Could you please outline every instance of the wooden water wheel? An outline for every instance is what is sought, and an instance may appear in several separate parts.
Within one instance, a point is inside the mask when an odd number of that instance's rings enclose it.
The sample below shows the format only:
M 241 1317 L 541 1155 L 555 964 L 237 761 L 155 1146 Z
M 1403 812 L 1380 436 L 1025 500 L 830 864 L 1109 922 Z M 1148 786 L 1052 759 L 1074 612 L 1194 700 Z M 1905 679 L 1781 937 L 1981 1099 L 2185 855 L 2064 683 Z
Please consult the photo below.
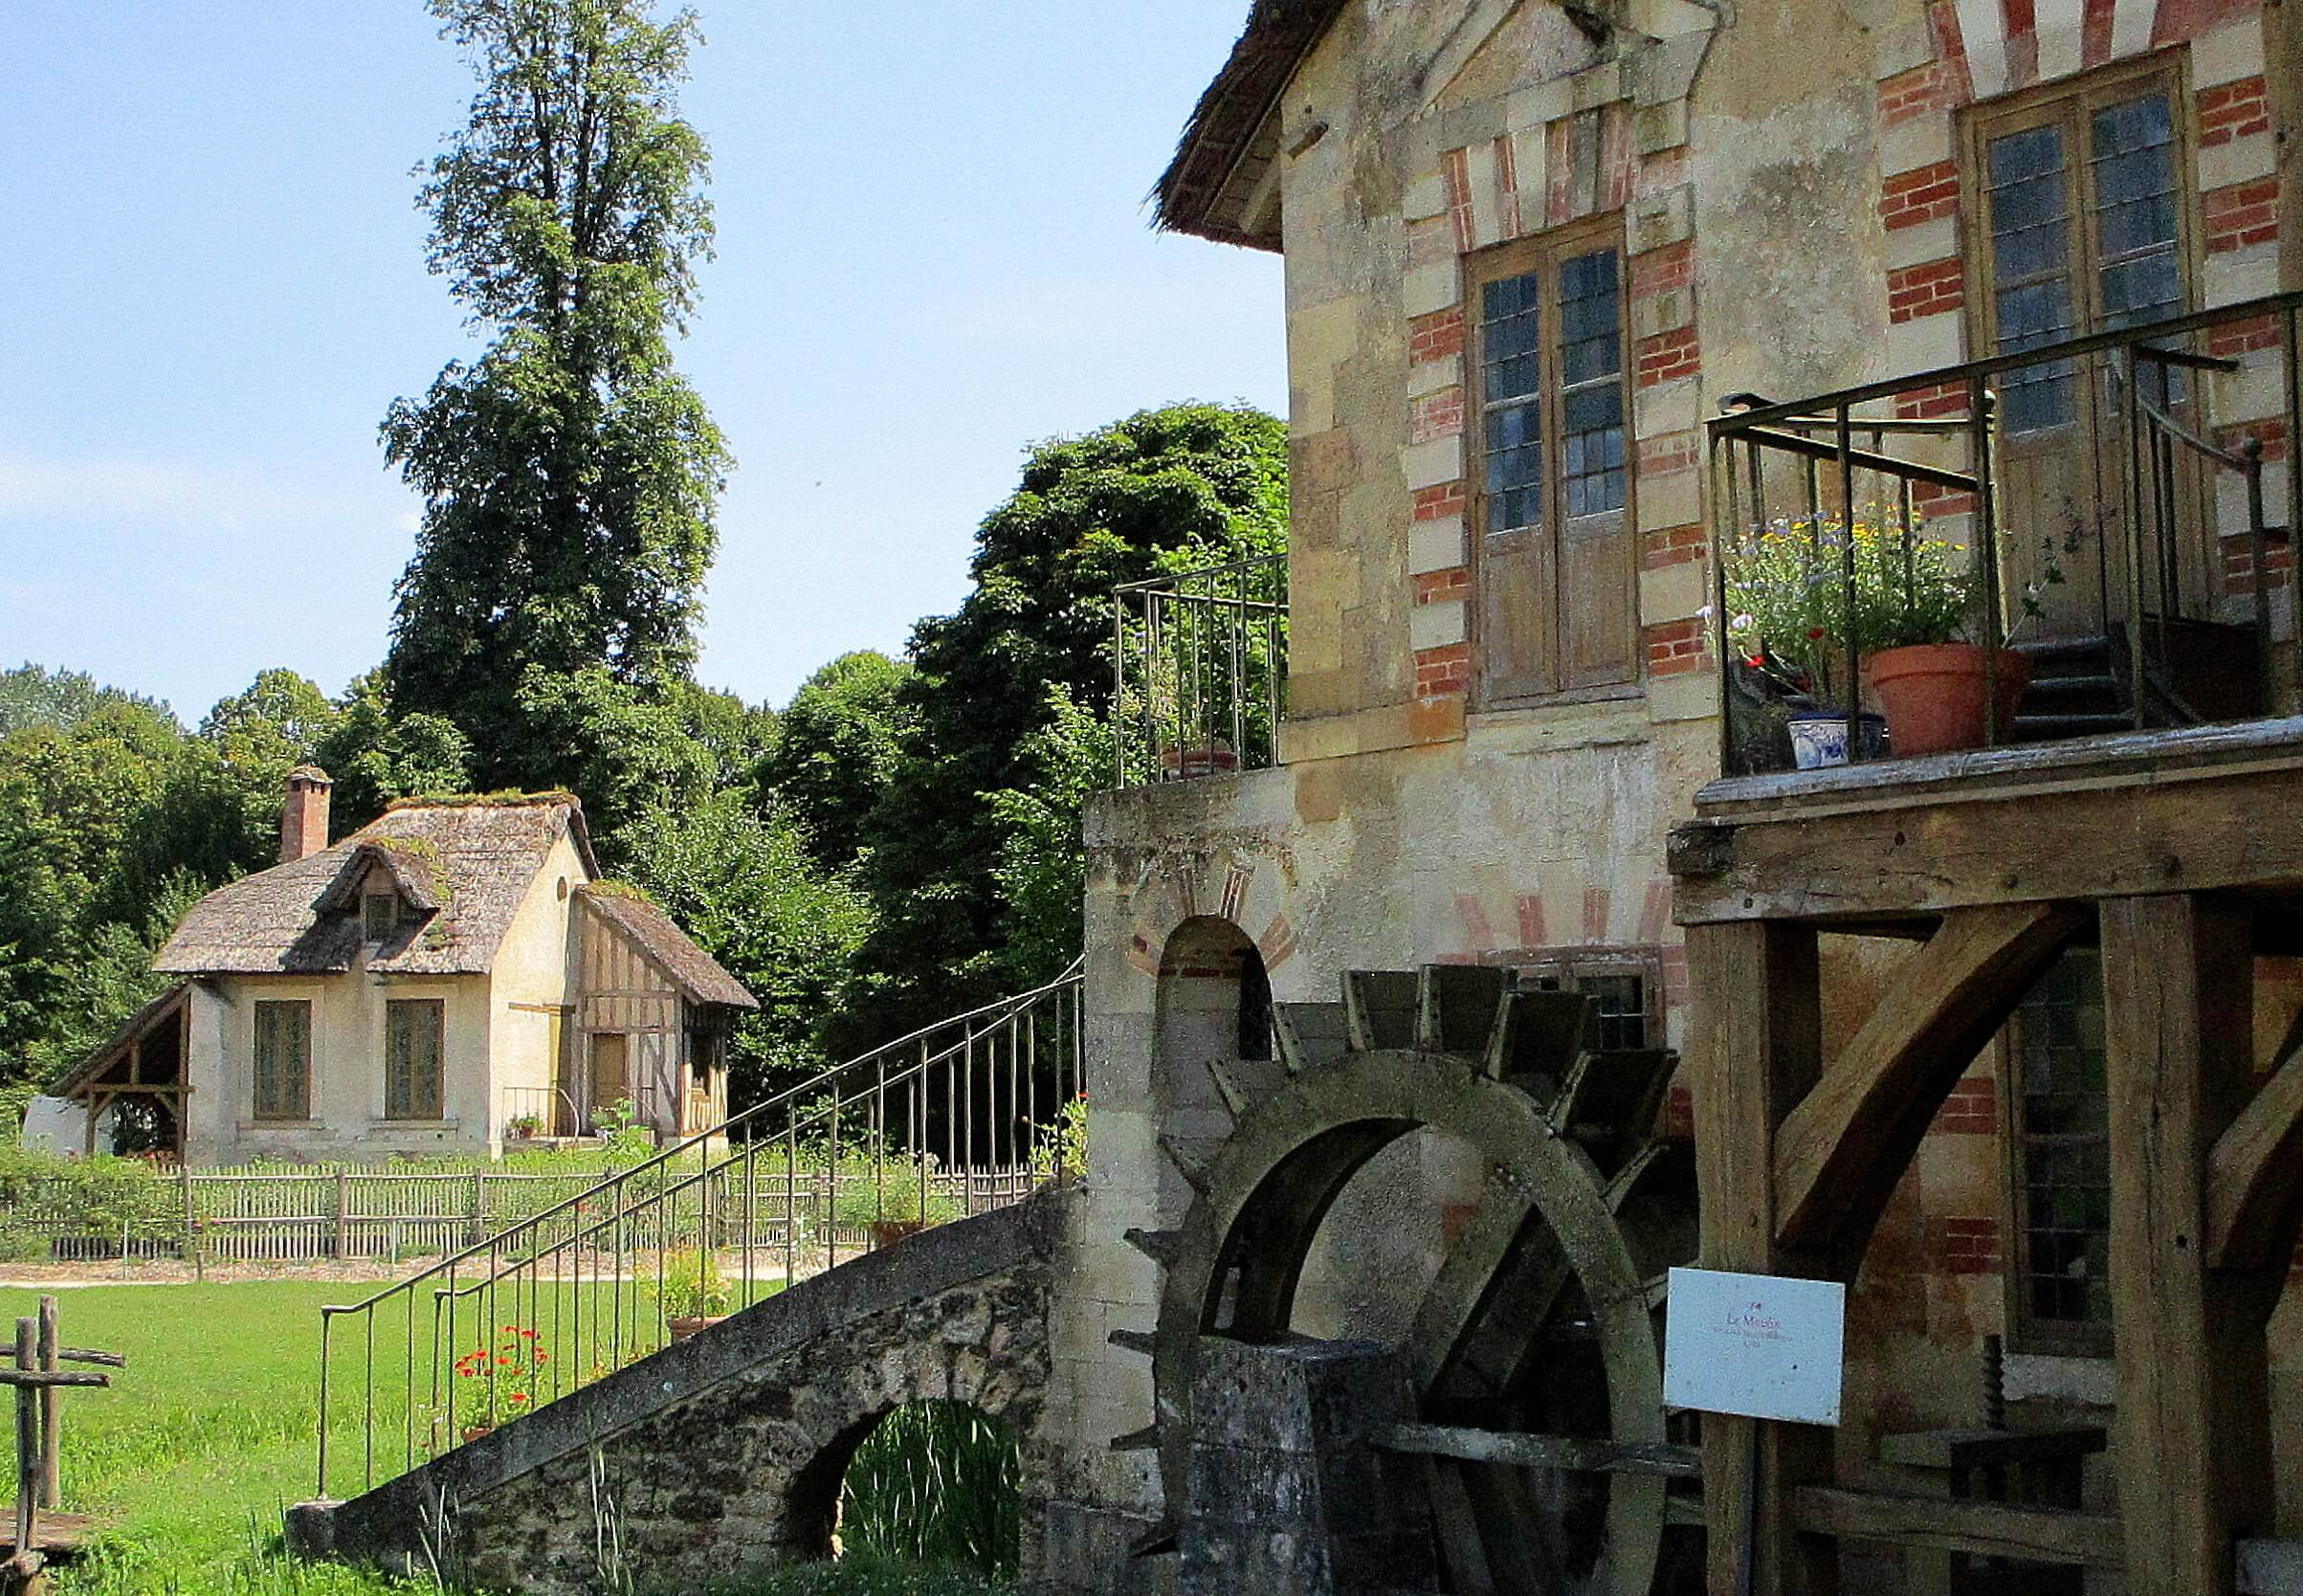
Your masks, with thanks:
M 1165 1272 L 1158 1331 L 1112 1338 L 1152 1355 L 1160 1424 L 1116 1444 L 1159 1447 L 1171 1523 L 1184 1499 L 1196 1358 L 1203 1336 L 1269 1341 L 1289 1336 L 1295 1296 L 1316 1236 L 1348 1181 L 1384 1148 L 1423 1128 L 1475 1149 L 1484 1172 L 1478 1206 L 1451 1241 L 1402 1346 L 1426 1422 L 1396 1430 L 1384 1444 L 1429 1455 L 1440 1550 L 1452 1589 L 1464 1592 L 1575 1591 L 1626 1596 L 1655 1590 L 1672 1484 L 1697 1474 L 1694 1449 L 1672 1442 L 1662 1402 L 1659 1325 L 1670 1266 L 1692 1260 L 1697 1244 L 1692 1160 L 1655 1131 L 1673 1054 L 1597 1049 L 1596 1009 L 1576 994 L 1509 991 L 1502 969 L 1430 965 L 1420 972 L 1353 971 L 1340 1005 L 1280 1005 L 1274 1015 L 1285 1073 L 1269 1092 L 1250 1097 L 1241 1071 L 1213 1068 L 1235 1130 L 1203 1156 L 1163 1142 L 1196 1194 L 1179 1230 L 1129 1234 Z

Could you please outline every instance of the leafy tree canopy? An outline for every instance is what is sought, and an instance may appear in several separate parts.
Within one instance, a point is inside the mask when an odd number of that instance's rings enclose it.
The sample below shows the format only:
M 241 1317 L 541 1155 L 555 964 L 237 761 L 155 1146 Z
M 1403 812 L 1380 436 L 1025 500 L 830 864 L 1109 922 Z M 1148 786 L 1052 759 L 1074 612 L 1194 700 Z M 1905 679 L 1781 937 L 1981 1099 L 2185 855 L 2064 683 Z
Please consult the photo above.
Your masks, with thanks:
M 782 800 L 805 823 L 812 854 L 820 865 L 833 869 L 853 862 L 863 845 L 872 809 L 888 789 L 918 724 L 917 708 L 905 699 L 904 689 L 915 674 L 912 666 L 873 651 L 845 654 L 820 668 L 798 691 L 780 718 L 776 742 L 758 765 L 759 783 Z
M 701 585 L 716 544 L 715 505 L 730 457 L 701 401 L 673 366 L 666 338 L 694 304 L 694 267 L 711 242 L 704 143 L 675 106 L 697 28 L 691 11 L 656 23 L 644 0 L 432 0 L 444 33 L 471 55 L 481 83 L 467 126 L 432 163 L 419 201 L 432 215 L 430 264 L 495 339 L 474 363 L 451 363 L 423 399 L 396 402 L 382 427 L 388 456 L 426 500 L 416 554 L 399 583 L 387 688 L 400 711 L 447 717 L 473 742 L 481 782 L 535 785 L 549 776 L 555 751 L 523 708 L 535 669 L 561 676 L 594 669 L 658 699 L 688 679 Z
M 44 725 L 66 731 L 100 706 L 116 703 L 141 706 L 172 720 L 172 714 L 166 702 L 99 684 L 88 675 L 60 670 L 53 672 L 29 661 L 16 669 L 0 673 L 0 738 L 33 725 Z

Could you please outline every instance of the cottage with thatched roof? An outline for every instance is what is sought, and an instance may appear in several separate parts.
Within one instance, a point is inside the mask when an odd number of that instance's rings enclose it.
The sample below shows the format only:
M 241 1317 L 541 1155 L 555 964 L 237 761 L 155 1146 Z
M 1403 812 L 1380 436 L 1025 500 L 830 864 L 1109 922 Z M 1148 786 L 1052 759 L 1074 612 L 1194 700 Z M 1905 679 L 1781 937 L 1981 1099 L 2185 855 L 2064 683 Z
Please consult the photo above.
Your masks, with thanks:
M 139 1013 L 59 1089 L 88 1109 L 90 1146 L 107 1109 L 123 1112 L 192 1161 L 499 1152 L 507 1139 L 582 1135 L 623 1101 L 665 1138 L 706 1128 L 725 1117 L 724 1040 L 735 1014 L 757 1005 L 743 987 L 643 895 L 599 878 L 578 800 L 565 793 L 408 800 L 333 846 L 328 843 L 329 778 L 306 765 L 288 776 L 280 864 L 212 892 L 192 907 L 159 952 L 154 966 L 184 980 Z

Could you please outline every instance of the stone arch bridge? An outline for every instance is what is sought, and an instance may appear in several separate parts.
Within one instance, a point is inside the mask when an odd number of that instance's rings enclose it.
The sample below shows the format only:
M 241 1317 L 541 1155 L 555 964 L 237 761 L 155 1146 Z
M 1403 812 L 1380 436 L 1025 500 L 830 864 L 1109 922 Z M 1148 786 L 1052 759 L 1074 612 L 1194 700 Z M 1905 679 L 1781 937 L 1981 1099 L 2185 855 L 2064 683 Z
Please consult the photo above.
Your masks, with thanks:
M 291 1509 L 288 1535 L 297 1550 L 499 1587 L 570 1596 L 598 1587 L 601 1523 L 613 1520 L 629 1566 L 727 1576 L 829 1553 L 842 1477 L 856 1447 L 884 1414 L 914 1401 L 951 1398 L 1006 1420 L 1019 1435 L 1027 1481 L 1045 1479 L 1050 1286 L 1071 1201 L 1060 1187 L 1008 1208 L 924 1232 L 815 1276 L 354 1499 Z M 1039 1504 L 1027 1498 L 1022 1541 L 1028 1563 L 1040 1543 Z

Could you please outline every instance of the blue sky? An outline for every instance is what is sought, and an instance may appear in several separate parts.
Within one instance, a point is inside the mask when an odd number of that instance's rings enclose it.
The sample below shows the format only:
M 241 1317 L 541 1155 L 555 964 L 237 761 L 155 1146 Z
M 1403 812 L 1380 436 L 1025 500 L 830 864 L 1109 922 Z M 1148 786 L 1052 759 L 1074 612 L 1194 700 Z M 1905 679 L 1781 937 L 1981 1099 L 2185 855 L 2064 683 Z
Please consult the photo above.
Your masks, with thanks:
M 0 122 L 10 152 L 0 198 L 0 668 L 27 658 L 169 698 L 188 721 L 269 665 L 290 665 L 333 693 L 384 654 L 392 582 L 412 551 L 416 501 L 384 468 L 375 430 L 387 407 L 472 345 L 443 284 L 425 272 L 411 170 L 463 117 L 472 78 L 415 0 L 11 0 L 0 66 Z M 719 238 L 696 325 L 678 353 L 737 453 L 704 628 L 703 679 L 780 703 L 815 665 L 851 647 L 900 648 L 914 619 L 958 603 L 975 523 L 1011 486 L 1025 446 L 1174 399 L 1247 400 L 1284 410 L 1284 351 L 1276 258 L 1149 232 L 1141 200 L 1247 11 L 1246 0 L 703 0 L 705 36 L 684 104 L 712 145 Z

